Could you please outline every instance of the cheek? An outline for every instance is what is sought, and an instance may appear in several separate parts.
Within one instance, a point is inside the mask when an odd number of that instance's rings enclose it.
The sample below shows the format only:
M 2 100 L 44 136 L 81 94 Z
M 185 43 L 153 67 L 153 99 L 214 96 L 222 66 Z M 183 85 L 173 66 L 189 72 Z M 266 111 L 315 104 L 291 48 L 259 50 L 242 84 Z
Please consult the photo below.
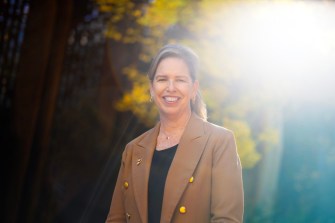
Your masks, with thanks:
M 159 95 L 159 91 L 158 91 L 157 87 L 152 87 L 150 90 L 152 96 L 155 97 Z
M 162 87 L 158 86 L 160 85 L 155 84 L 153 85 L 152 85 L 151 89 L 152 95 L 156 95 L 160 94 L 161 90 L 162 92 Z

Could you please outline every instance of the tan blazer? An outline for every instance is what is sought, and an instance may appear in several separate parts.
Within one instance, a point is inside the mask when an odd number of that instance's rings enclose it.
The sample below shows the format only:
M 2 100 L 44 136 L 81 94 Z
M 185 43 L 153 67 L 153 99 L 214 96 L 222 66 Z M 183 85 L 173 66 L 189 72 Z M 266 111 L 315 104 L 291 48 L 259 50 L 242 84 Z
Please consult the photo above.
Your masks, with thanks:
M 181 139 L 167 176 L 164 193 L 161 217 L 161 223 L 193 223 L 224 222 L 242 222 L 244 206 L 242 175 L 242 170 L 236 147 L 234 137 L 231 131 L 207 122 L 192 114 Z M 108 216 L 106 222 L 123 222 L 148 223 L 148 182 L 151 162 L 156 143 L 156 139 L 159 132 L 160 122 L 155 127 L 135 139 L 128 144 L 123 152 L 121 165 Z

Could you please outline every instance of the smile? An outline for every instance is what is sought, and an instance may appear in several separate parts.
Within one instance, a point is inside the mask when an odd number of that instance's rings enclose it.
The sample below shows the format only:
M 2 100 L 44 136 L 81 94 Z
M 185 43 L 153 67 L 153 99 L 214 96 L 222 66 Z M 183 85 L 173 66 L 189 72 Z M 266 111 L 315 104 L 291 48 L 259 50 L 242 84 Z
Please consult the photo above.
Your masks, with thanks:
M 167 97 L 163 97 L 164 100 L 169 103 L 175 102 L 180 99 L 178 98 L 180 97 L 165 96 Z

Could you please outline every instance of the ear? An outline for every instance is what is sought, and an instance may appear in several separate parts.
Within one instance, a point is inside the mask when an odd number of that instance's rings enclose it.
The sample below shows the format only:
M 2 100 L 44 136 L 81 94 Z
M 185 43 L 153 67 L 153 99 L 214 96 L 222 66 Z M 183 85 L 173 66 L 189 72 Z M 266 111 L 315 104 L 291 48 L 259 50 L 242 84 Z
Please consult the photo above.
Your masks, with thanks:
M 198 91 L 199 87 L 199 81 L 197 80 L 195 80 L 193 84 L 192 97 L 192 98 L 196 98 L 195 97 Z

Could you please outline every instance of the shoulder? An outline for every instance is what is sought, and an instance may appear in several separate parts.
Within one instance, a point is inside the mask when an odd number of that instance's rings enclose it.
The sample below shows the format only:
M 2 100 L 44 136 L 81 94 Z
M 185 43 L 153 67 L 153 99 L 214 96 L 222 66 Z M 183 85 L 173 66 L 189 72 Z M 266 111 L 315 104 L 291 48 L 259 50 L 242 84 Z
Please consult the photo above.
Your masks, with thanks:
M 238 157 L 237 148 L 235 137 L 233 131 L 230 130 L 224 127 L 208 122 L 204 125 L 206 125 L 207 132 L 209 137 L 208 144 L 212 149 L 213 155 L 213 163 L 216 165 L 222 161 L 227 164 L 230 163 L 235 165 L 237 163 L 239 164 L 240 162 Z
M 233 131 L 222 126 L 217 125 L 210 122 L 204 122 L 204 127 L 206 134 L 208 137 L 208 146 L 212 148 L 216 155 L 216 156 L 228 150 L 231 151 L 235 151 L 236 149 L 236 142 L 235 137 Z
M 140 142 L 145 138 L 152 134 L 154 131 L 154 127 L 146 131 L 132 140 L 128 143 L 127 143 L 126 147 L 127 147 L 138 144 Z
M 224 138 L 229 137 L 234 137 L 234 135 L 233 131 L 222 126 L 220 126 L 216 124 L 210 122 L 204 121 L 204 126 L 206 133 L 214 137 Z
M 226 140 L 228 139 L 234 139 L 234 135 L 232 131 L 224 127 L 210 122 L 200 118 L 200 117 L 195 114 L 194 113 L 192 117 L 191 117 L 189 126 L 187 130 L 189 133 L 190 131 L 192 135 L 207 135 L 211 141 L 216 142 L 228 141 Z
M 124 149 L 122 154 L 122 158 L 123 160 L 127 160 L 127 157 L 131 157 L 131 155 L 133 152 L 134 148 L 141 144 L 141 140 L 142 141 L 151 137 L 150 135 L 152 135 L 154 131 L 155 127 L 146 131 L 140 135 L 133 139 L 129 142 L 126 145 Z

